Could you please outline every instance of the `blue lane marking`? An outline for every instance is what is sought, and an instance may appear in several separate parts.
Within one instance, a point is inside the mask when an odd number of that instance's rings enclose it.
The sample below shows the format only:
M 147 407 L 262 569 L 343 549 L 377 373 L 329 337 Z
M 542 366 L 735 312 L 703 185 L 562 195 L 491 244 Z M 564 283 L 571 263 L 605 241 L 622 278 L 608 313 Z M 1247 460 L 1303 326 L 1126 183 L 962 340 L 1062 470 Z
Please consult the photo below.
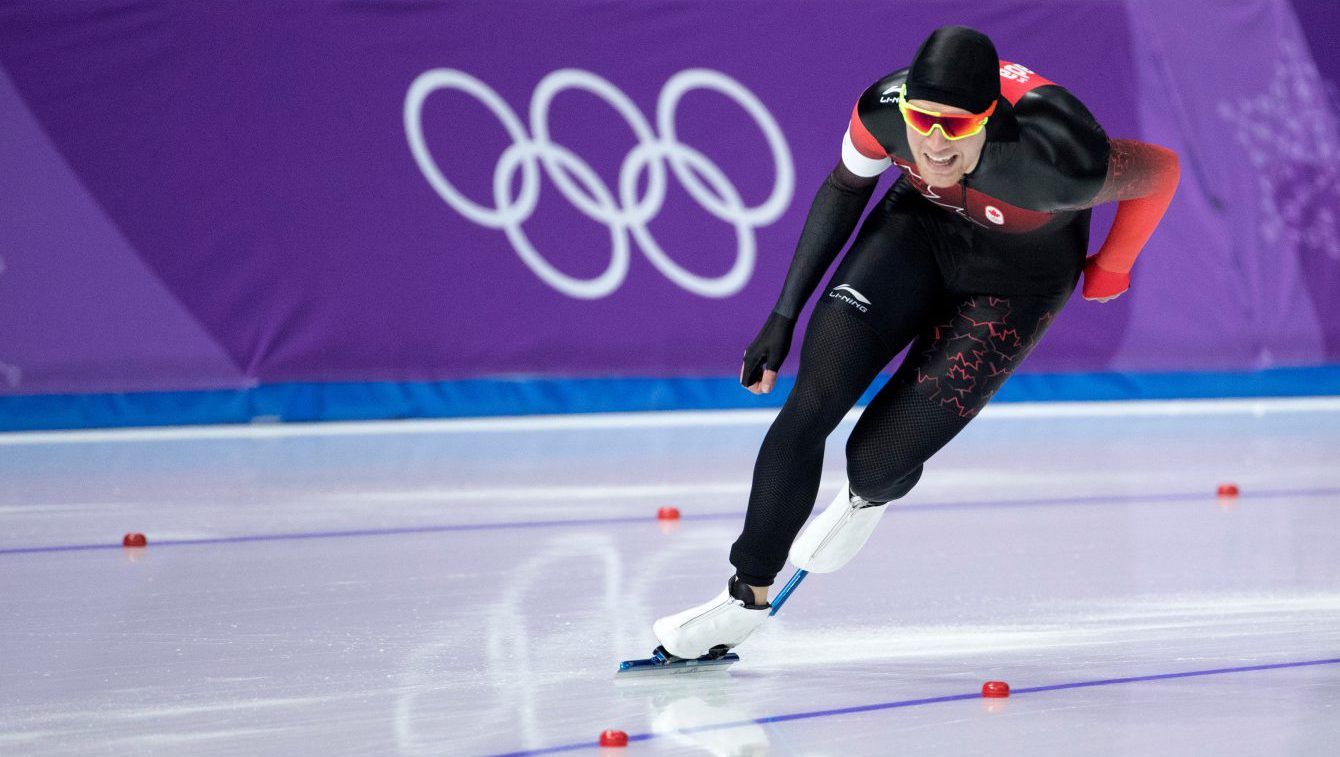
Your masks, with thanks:
M 149 547 L 168 547 L 299 540 L 329 539 L 477 531 L 629 524 L 655 521 L 655 516 L 623 516 L 585 519 L 418 526 L 408 527 L 266 534 L 190 539 L 154 539 L 150 533 Z M 1200 501 L 1214 499 L 1214 495 L 1201 492 L 1134 495 L 1100 495 L 1081 497 L 1059 497 L 1007 500 L 981 500 L 940 503 L 906 504 L 897 506 L 900 512 L 1021 507 L 1112 504 L 1160 501 Z M 13 555 L 122 549 L 121 543 L 87 544 L 0 548 L 0 556 Z M 1340 487 L 1294 490 L 1253 490 L 1240 499 L 1251 500 L 1294 497 L 1320 497 L 1340 495 Z M 680 516 L 685 521 L 727 520 L 744 518 L 743 511 Z
M 488 530 L 603 525 L 655 522 L 655 516 L 628 516 L 592 519 L 463 524 L 317 532 L 301 532 L 190 539 L 170 539 L 156 540 L 150 537 L 149 547 L 166 547 L 296 540 L 328 539 Z M 121 549 L 121 543 L 65 545 L 0 549 L 0 555 Z M 690 516 L 681 516 L 681 520 L 703 520 L 739 518 L 743 513 L 724 513 Z
M 678 733 L 692 733 L 801 720 L 822 718 L 983 698 L 980 692 L 905 700 L 833 709 L 795 713 L 681 729 Z M 1011 696 L 1063 690 L 1175 679 L 1323 665 L 1340 664 L 1340 657 L 1315 660 L 1234 667 L 1096 680 L 1012 689 Z M 498 754 L 489 757 L 522 757 L 598 748 L 598 742 L 582 742 L 551 747 Z M 629 742 L 650 740 L 662 734 L 644 733 L 629 735 Z

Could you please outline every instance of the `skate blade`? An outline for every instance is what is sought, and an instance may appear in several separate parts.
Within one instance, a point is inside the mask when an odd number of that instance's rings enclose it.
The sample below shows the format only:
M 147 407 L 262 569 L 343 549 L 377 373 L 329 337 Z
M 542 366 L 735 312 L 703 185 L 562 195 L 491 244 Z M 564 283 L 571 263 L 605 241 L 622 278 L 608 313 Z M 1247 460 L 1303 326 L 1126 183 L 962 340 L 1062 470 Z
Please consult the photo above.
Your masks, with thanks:
M 729 652 L 720 656 L 707 655 L 694 659 L 668 659 L 657 654 L 649 658 L 622 661 L 614 677 L 621 679 L 723 671 L 741 658 L 735 653 Z

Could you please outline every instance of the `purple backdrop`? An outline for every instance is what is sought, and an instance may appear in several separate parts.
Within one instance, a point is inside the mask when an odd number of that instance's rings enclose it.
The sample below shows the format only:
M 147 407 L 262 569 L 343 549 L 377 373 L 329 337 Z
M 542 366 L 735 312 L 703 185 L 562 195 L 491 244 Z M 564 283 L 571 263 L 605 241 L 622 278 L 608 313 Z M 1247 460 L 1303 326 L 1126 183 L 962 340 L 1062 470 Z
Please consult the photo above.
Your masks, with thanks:
M 1325 363 L 1340 358 L 1340 179 L 1336 114 L 1288 0 L 1221 2 L 844 2 L 647 3 L 521 1 L 505 3 L 257 2 L 29 3 L 0 6 L 0 394 L 223 388 L 283 381 L 429 380 L 504 375 L 722 375 L 737 370 L 739 354 L 771 308 L 813 192 L 835 162 L 851 105 L 865 85 L 906 62 L 926 32 L 946 22 L 974 25 L 992 35 L 1003 55 L 1076 91 L 1113 136 L 1142 138 L 1172 147 L 1183 156 L 1183 183 L 1166 220 L 1138 263 L 1133 291 L 1107 306 L 1074 301 L 1025 370 L 1226 369 Z M 1094 245 L 1105 231 L 1111 210 L 1099 214 Z

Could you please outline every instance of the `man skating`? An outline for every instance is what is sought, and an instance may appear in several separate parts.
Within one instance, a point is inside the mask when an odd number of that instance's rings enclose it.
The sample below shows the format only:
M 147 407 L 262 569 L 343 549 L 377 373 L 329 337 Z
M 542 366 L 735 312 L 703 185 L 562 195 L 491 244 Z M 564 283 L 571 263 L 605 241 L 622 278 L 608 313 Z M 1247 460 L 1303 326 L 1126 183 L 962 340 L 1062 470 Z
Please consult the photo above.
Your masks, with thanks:
M 670 656 L 687 659 L 737 646 L 769 616 L 768 589 L 787 560 L 812 573 L 837 571 L 859 551 L 891 502 L 907 494 L 919 481 L 925 462 L 969 423 L 1029 353 L 1061 310 L 1083 271 L 1085 299 L 1107 301 L 1127 290 L 1131 266 L 1168 206 L 1178 181 L 1178 157 L 1166 148 L 1130 140 L 1111 139 L 1074 95 L 1024 66 L 1000 60 L 989 38 L 967 27 L 944 27 L 929 35 L 909 67 L 882 78 L 861 95 L 851 115 L 839 163 L 816 194 L 776 307 L 744 355 L 740 382 L 752 392 L 770 392 L 789 348 L 796 318 L 855 228 L 881 174 L 895 164 L 903 172 L 862 225 L 808 322 L 796 383 L 758 452 L 744 529 L 729 553 L 736 572 L 721 595 L 702 605 L 656 620 L 653 631 Z M 910 343 L 904 362 L 861 415 L 846 445 L 847 480 L 833 503 L 801 533 L 818 491 L 825 440 L 885 366 Z M 1087 260 L 1090 207 L 1119 200 L 1115 221 L 1102 248 Z

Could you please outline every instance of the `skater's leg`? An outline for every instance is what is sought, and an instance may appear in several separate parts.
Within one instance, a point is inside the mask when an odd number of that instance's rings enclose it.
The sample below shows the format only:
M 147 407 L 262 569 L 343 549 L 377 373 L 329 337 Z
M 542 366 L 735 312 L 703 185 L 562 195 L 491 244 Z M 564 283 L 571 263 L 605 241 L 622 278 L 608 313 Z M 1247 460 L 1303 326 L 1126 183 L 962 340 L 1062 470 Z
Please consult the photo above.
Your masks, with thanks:
M 757 588 L 761 599 L 785 563 L 790 546 L 813 509 L 821 475 L 826 439 L 886 364 L 923 329 L 945 289 L 921 212 L 907 210 L 892 192 L 868 219 L 816 306 L 805 335 L 796 383 L 758 452 L 743 532 L 730 550 L 730 559 L 742 581 Z
M 731 560 L 738 570 L 725 592 L 705 604 L 657 620 L 652 629 L 663 647 L 677 657 L 697 657 L 717 645 L 736 646 L 767 618 L 767 588 L 785 562 L 789 545 L 809 514 L 818 488 L 825 440 L 880 370 L 894 354 L 869 327 L 832 305 L 819 304 L 807 327 L 796 384 L 765 438 L 755 468 L 754 483 L 743 533 L 731 548 Z
M 998 297 L 977 295 L 963 297 L 949 313 L 914 344 L 895 377 L 882 389 L 862 415 L 846 446 L 848 476 L 853 494 L 873 503 L 886 502 L 905 496 L 919 480 L 925 461 L 954 437 L 974 418 L 1035 346 L 1068 298 L 1068 292 L 1051 296 Z
M 841 569 L 862 548 L 887 510 L 886 504 L 907 494 L 920 480 L 926 460 L 963 429 L 999 388 L 1036 343 L 1066 298 L 1059 295 L 1052 297 L 999 297 L 969 296 L 946 300 L 942 317 L 912 347 L 897 374 L 884 386 L 860 417 L 847 443 L 848 488 L 796 538 L 790 552 L 791 562 L 812 573 L 825 573 Z
M 819 486 L 826 439 L 894 353 L 872 329 L 840 307 L 822 303 L 816 307 L 806 332 L 796 384 L 763 441 L 755 466 L 749 504 L 742 533 L 732 547 L 730 558 L 742 580 L 765 591 L 785 563 L 787 549 L 812 510 Z
M 790 545 L 812 509 L 819 484 L 826 439 L 889 360 L 921 331 L 934 304 L 944 295 L 944 285 L 924 225 L 924 201 L 915 198 L 919 210 L 910 211 L 893 191 L 872 211 L 813 312 L 802 344 L 797 381 L 768 433 L 759 452 L 743 531 L 729 553 L 737 575 L 726 591 L 707 604 L 655 621 L 654 631 L 664 647 L 679 657 L 702 654 L 713 647 L 738 645 L 767 615 L 767 588 L 785 564 Z

